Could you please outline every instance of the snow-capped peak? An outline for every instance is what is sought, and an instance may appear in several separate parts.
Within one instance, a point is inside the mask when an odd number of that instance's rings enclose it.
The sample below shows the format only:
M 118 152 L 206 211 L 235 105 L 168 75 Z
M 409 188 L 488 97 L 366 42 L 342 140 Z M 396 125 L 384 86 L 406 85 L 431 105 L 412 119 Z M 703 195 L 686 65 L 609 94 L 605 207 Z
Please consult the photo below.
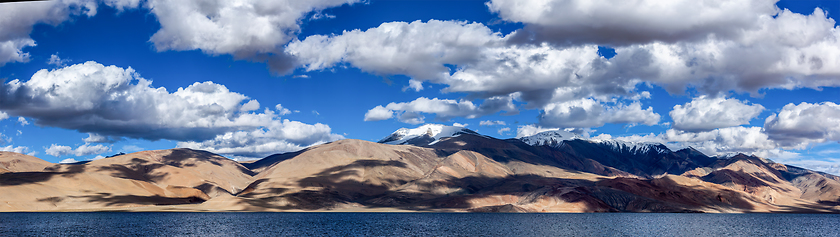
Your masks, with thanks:
M 573 133 L 567 131 L 561 130 L 551 130 L 542 132 L 529 136 L 518 138 L 522 141 L 532 146 L 542 146 L 540 145 L 556 146 L 561 145 L 563 141 L 567 141 L 577 139 L 583 139 L 582 137 Z
M 530 136 L 523 137 L 519 139 L 527 144 L 534 146 L 549 145 L 547 146 L 558 147 L 562 146 L 564 141 L 568 141 L 577 139 L 581 140 L 585 140 L 605 146 L 614 151 L 619 152 L 642 153 L 654 152 L 659 153 L 666 153 L 671 151 L 668 148 L 661 144 L 655 143 L 631 142 L 609 139 L 610 140 L 590 139 L 586 139 L 576 134 L 562 130 L 552 130 L 543 132 Z
M 414 129 L 402 128 L 399 129 L 390 135 L 379 141 L 379 143 L 398 145 L 412 144 L 415 145 L 430 145 L 438 141 L 439 139 L 447 137 L 455 137 L 461 134 L 478 134 L 471 130 L 462 127 L 441 125 L 442 124 L 426 124 Z
M 660 153 L 668 153 L 673 152 L 665 146 L 661 144 L 657 143 L 637 142 L 631 142 L 616 140 L 603 140 L 598 142 L 605 146 L 609 147 L 613 150 L 617 152 L 628 152 L 634 154 L 642 154 L 651 152 Z

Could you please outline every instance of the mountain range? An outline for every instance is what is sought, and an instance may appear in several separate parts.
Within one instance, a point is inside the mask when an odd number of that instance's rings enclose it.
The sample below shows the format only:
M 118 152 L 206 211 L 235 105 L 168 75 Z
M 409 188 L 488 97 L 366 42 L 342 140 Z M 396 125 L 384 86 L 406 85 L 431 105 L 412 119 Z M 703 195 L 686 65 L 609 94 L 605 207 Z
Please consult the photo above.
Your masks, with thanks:
M 32 156 L 0 151 L 0 211 L 399 211 L 490 212 L 722 212 L 726 213 L 761 212 L 840 213 L 840 177 L 774 162 L 758 157 L 741 154 L 725 157 L 710 157 L 690 147 L 674 151 L 661 144 L 634 143 L 611 140 L 591 140 L 562 130 L 548 131 L 517 139 L 497 139 L 460 127 L 429 124 L 412 129 L 401 129 L 376 142 L 348 139 L 310 147 L 299 151 L 272 155 L 256 161 L 237 162 L 209 152 L 182 148 L 165 150 L 144 151 L 74 164 L 53 164 Z

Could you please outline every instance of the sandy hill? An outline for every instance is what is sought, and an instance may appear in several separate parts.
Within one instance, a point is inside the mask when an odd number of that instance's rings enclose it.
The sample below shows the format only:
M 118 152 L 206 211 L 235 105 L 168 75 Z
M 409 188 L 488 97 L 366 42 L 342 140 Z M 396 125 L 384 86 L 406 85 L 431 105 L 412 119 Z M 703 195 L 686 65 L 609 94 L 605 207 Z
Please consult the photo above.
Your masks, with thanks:
M 0 173 L 11 172 L 34 172 L 41 171 L 45 168 L 54 164 L 48 162 L 36 157 L 12 152 L 6 152 L 0 151 Z
M 97 160 L 81 164 L 56 164 L 45 168 L 39 172 L 12 172 L 0 174 L 0 211 L 39 211 L 77 209 L 122 208 L 152 205 L 164 205 L 198 203 L 219 196 L 235 194 L 245 188 L 252 179 L 250 170 L 233 161 L 211 153 L 186 149 L 173 149 L 169 150 L 146 151 Z

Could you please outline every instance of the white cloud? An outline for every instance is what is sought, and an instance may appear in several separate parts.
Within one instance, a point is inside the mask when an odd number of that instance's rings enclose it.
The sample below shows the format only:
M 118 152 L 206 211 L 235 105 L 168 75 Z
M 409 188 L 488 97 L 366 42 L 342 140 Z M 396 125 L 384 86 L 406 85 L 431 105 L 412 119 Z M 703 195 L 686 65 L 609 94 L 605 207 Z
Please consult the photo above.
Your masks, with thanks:
M 778 141 L 784 146 L 790 147 L 803 148 L 810 143 L 818 143 L 828 141 L 840 141 L 840 105 L 830 102 L 826 102 L 814 104 L 803 102 L 797 105 L 791 103 L 786 105 L 776 114 L 772 114 L 765 120 L 764 127 L 766 131 L 772 139 Z
M 610 70 L 628 70 L 624 68 L 614 69 L 610 62 L 599 55 L 597 46 L 593 45 L 560 48 L 549 45 L 512 45 L 507 42 L 507 38 L 479 23 L 431 20 L 425 23 L 418 21 L 409 23 L 401 22 L 384 23 L 378 27 L 365 30 L 344 31 L 341 35 L 326 36 L 318 35 L 308 37 L 302 41 L 293 41 L 286 48 L 286 52 L 297 57 L 307 70 L 321 70 L 345 63 L 376 75 L 406 75 L 411 77 L 410 84 L 420 86 L 423 81 L 448 85 L 443 92 L 465 92 L 480 98 L 517 95 L 517 99 L 531 104 L 532 108 L 540 107 L 553 100 L 569 100 L 601 95 L 640 96 L 634 93 L 635 85 L 642 81 L 632 77 L 611 78 Z M 449 70 L 452 65 L 456 66 L 455 71 Z
M 24 48 L 36 46 L 36 42 L 29 36 L 34 25 L 39 24 L 47 24 L 56 26 L 69 19 L 70 15 L 85 15 L 90 18 L 96 14 L 96 2 L 92 0 L 59 0 L 57 1 L 19 2 L 11 3 L 4 3 L 0 8 L 0 27 L 0 67 L 11 62 L 28 62 L 30 59 L 30 53 L 22 51 Z
M 23 117 L 18 117 L 17 122 L 18 120 L 18 123 L 22 126 L 29 125 L 30 123 Z
M 426 23 L 415 21 L 410 23 L 400 22 L 389 22 L 364 31 L 359 30 L 345 31 L 341 34 L 333 36 L 313 35 L 301 41 L 293 41 L 286 46 L 286 52 L 297 57 L 308 71 L 330 68 L 341 62 L 346 62 L 365 71 L 383 75 L 393 75 L 400 74 L 423 80 L 439 80 L 447 77 L 451 71 L 443 64 L 451 64 L 455 65 L 467 63 L 476 59 L 483 48 L 500 42 L 501 38 L 482 24 L 450 21 L 431 20 Z
M 696 87 L 699 91 L 711 94 L 733 90 L 738 91 L 756 93 L 763 88 L 774 88 L 791 89 L 801 87 L 815 88 L 840 85 L 840 69 L 828 66 L 840 64 L 840 43 L 840 32 L 834 29 L 834 20 L 827 17 L 821 9 L 809 15 L 803 15 L 784 10 L 775 17 L 767 16 L 760 19 L 758 28 L 747 30 L 737 39 L 726 39 L 713 36 L 698 42 L 680 42 L 669 44 L 659 42 L 615 48 L 617 55 L 609 60 L 614 67 L 612 71 L 620 73 L 612 76 L 634 77 L 663 86 L 671 92 L 682 92 L 687 84 Z M 620 71 L 618 67 L 623 67 L 627 71 Z
M 65 155 L 71 154 L 74 152 L 72 147 L 54 144 L 52 144 L 52 145 L 44 150 L 46 154 L 58 157 Z
M 672 93 L 683 93 L 691 86 L 701 93 L 713 95 L 730 91 L 755 93 L 764 88 L 815 88 L 840 85 L 840 68 L 828 66 L 840 64 L 840 32 L 834 28 L 834 20 L 826 17 L 825 11 L 818 10 L 808 16 L 787 11 L 777 11 L 773 1 L 728 2 L 715 5 L 715 1 L 638 2 L 643 6 L 654 4 L 652 8 L 639 7 L 625 8 L 591 8 L 607 2 L 566 1 L 561 2 L 542 2 L 550 5 L 570 3 L 582 4 L 594 12 L 617 12 L 617 14 L 591 17 L 614 19 L 604 22 L 587 20 L 571 22 L 546 21 L 545 24 L 577 24 L 584 28 L 602 24 L 607 28 L 596 30 L 606 35 L 605 40 L 613 39 L 609 32 L 648 35 L 641 38 L 623 38 L 625 42 L 615 48 L 616 56 L 610 59 L 599 56 L 596 40 L 585 40 L 572 46 L 544 43 L 516 44 L 519 34 L 503 36 L 481 24 L 452 21 L 406 22 L 390 22 L 371 29 L 347 31 L 333 36 L 315 35 L 289 44 L 285 51 L 298 58 L 306 70 L 319 70 L 346 64 L 377 75 L 407 75 L 413 80 L 447 85 L 443 92 L 465 92 L 473 98 L 485 98 L 517 94 L 516 100 L 526 102 L 528 109 L 542 108 L 551 103 L 559 103 L 589 98 L 614 97 L 635 100 L 648 97 L 649 93 L 635 91 L 642 82 L 662 86 Z M 531 8 L 532 2 L 523 2 L 521 6 L 506 9 L 525 9 L 518 13 L 499 13 L 540 17 L 540 8 Z M 628 32 L 611 30 L 628 24 L 641 29 Z M 663 15 L 647 15 L 651 9 L 670 9 Z M 686 9 L 702 15 L 682 16 Z M 489 4 L 501 6 L 508 3 L 500 1 Z M 573 8 L 545 11 L 577 11 Z M 575 13 L 567 17 L 589 17 Z M 674 21 L 662 20 L 673 17 L 681 18 Z M 646 19 L 652 19 L 656 23 L 648 24 Z M 721 28 L 707 28 L 719 24 Z
M 7 113 L 6 113 L 2 111 L 0 111 L 0 120 L 4 120 L 10 117 L 9 116 Z
M 241 94 L 229 91 L 225 86 L 209 82 L 196 83 L 171 93 L 164 88 L 153 88 L 150 81 L 144 79 L 130 67 L 125 69 L 114 66 L 105 66 L 92 61 L 53 70 L 39 70 L 27 83 L 14 80 L 0 86 L 0 95 L 3 99 L 0 103 L 0 107 L 10 114 L 29 117 L 41 125 L 58 127 L 97 134 L 103 136 L 116 136 L 154 140 L 160 139 L 183 140 L 200 140 L 213 137 L 217 134 L 245 128 L 254 128 L 271 121 L 275 115 L 271 112 L 263 113 L 242 112 L 243 102 L 248 98 Z
M 554 128 L 542 127 L 538 125 L 519 125 L 517 129 L 517 133 L 516 138 L 520 138 L 534 135 L 543 132 L 548 131 L 559 130 L 558 128 Z
M 111 151 L 110 147 L 99 144 L 95 145 L 85 144 L 80 146 L 75 149 L 69 146 L 53 144 L 44 150 L 46 154 L 58 157 L 67 155 L 84 156 L 90 155 L 99 154 Z
M 61 59 L 57 54 L 52 54 L 49 59 L 48 58 L 47 64 L 52 65 L 59 67 L 65 67 L 66 65 L 70 60 L 65 59 Z
M 9 146 L 2 147 L 4 146 L 0 146 L 0 151 L 15 152 L 15 153 L 26 154 L 29 149 L 28 147 L 22 146 L 17 146 L 9 145 Z
M 503 126 L 507 124 L 503 121 L 495 120 L 497 121 L 486 120 L 484 121 L 480 121 L 479 125 L 482 126 L 494 126 L 501 125 Z
M 88 137 L 82 140 L 86 143 L 114 143 L 120 140 L 122 139 L 118 137 L 108 136 L 104 136 L 94 133 L 88 133 Z
M 287 108 L 285 108 L 280 104 L 275 105 L 275 107 L 277 111 L 278 115 L 282 116 L 285 115 L 292 113 L 292 111 Z
M 378 106 L 368 111 L 365 115 L 365 121 L 377 121 L 392 118 L 395 114 L 400 121 L 413 124 L 418 124 L 423 122 L 421 113 L 426 113 L 435 114 L 437 120 L 445 121 L 457 117 L 462 117 L 470 119 L 505 111 L 509 113 L 518 111 L 513 103 L 511 97 L 495 97 L 487 99 L 480 105 L 476 105 L 470 101 L 462 100 L 458 101 L 454 100 L 434 98 L 430 99 L 421 97 L 413 101 L 398 103 L 390 103 L 385 106 Z
M 240 107 L 240 111 L 245 112 L 257 110 L 260 108 L 260 104 L 259 103 L 257 100 L 251 100 L 244 104 Z
M 218 135 L 213 139 L 200 142 L 194 142 L 190 141 L 177 143 L 178 147 L 206 150 L 214 153 L 225 154 L 243 157 L 264 157 L 276 153 L 297 151 L 308 146 L 326 143 L 344 138 L 343 136 L 331 133 L 331 129 L 326 125 L 318 123 L 312 125 L 290 120 L 285 120 L 281 121 L 272 121 L 272 123 L 264 128 L 255 130 L 230 132 Z
M 134 152 L 140 151 L 144 150 L 144 148 L 134 145 L 124 145 L 120 150 L 120 151 L 129 153 Z
M 101 1 L 108 6 L 113 8 L 120 12 L 130 9 L 138 8 L 140 5 L 141 0 L 99 0 Z
M 259 113 L 258 102 L 238 93 L 229 91 L 225 86 L 211 82 L 198 82 L 170 93 L 164 88 L 155 88 L 131 68 L 124 69 L 114 66 L 105 66 L 92 61 L 53 70 L 40 70 L 28 81 L 13 80 L 0 86 L 0 109 L 15 116 L 26 116 L 40 125 L 69 129 L 89 133 L 86 143 L 110 142 L 124 138 L 133 138 L 151 140 L 165 139 L 185 142 L 190 141 L 203 149 L 227 152 L 226 136 L 242 140 L 232 134 L 247 134 L 262 138 L 249 142 L 239 142 L 242 146 L 259 144 L 284 143 L 291 147 L 304 147 L 341 138 L 337 135 L 331 134 L 329 126 L 322 124 L 309 125 L 295 121 L 281 120 L 273 110 L 267 108 Z M 59 146 L 48 150 L 48 154 L 66 154 L 67 150 Z M 78 148 L 72 152 L 91 153 L 85 150 L 103 146 L 88 145 Z M 280 152 L 291 149 L 274 145 Z
M 674 121 L 673 126 L 676 129 L 694 132 L 707 131 L 719 128 L 729 127 L 748 124 L 751 119 L 759 115 L 765 108 L 758 104 L 749 105 L 747 101 L 741 101 L 732 98 L 700 96 L 683 105 L 675 105 L 669 114 Z
M 611 106 L 599 101 L 587 98 L 578 100 L 556 103 L 550 103 L 544 107 L 544 112 L 540 114 L 539 119 L 541 125 L 552 127 L 572 127 L 577 128 L 600 127 L 607 123 L 624 123 L 654 125 L 658 123 L 660 119 L 660 115 L 653 112 L 652 106 L 642 110 L 641 104 L 637 101 L 628 105 L 622 104 Z
M 402 90 L 405 91 L 410 88 L 411 89 L 415 90 L 417 92 L 421 91 L 423 88 L 422 81 L 421 81 L 410 79 L 409 81 L 409 85 L 403 88 Z
M 629 1 L 613 0 L 492 0 L 486 4 L 492 12 L 497 12 L 503 20 L 526 23 L 524 29 L 518 30 L 514 36 L 514 40 L 522 42 L 538 42 L 547 41 L 558 45 L 575 44 L 595 44 L 616 46 L 648 43 L 656 41 L 669 42 L 701 40 L 710 35 L 721 37 L 735 37 L 744 30 L 756 27 L 756 22 L 762 17 L 772 15 L 776 13 L 775 0 L 756 0 L 736 1 L 714 0 L 709 1 L 677 0 L 662 1 L 650 0 Z
M 425 116 L 424 116 L 419 113 L 413 112 L 407 112 L 409 111 L 398 114 L 396 117 L 398 121 L 409 124 L 415 125 L 425 123 Z
M 380 105 L 379 105 L 366 112 L 364 117 L 364 121 L 377 121 L 389 119 L 393 117 L 394 115 L 394 111 L 387 109 L 384 107 Z
M 460 127 L 466 127 L 470 124 L 465 124 L 457 123 L 458 122 L 452 124 L 454 125 L 451 126 Z
M 282 46 L 294 38 L 300 30 L 300 25 L 308 13 L 324 9 L 354 3 L 355 0 L 278 1 L 258 1 L 254 0 L 232 1 L 209 1 L 192 0 L 170 1 L 149 0 L 145 5 L 156 17 L 161 27 L 149 40 L 158 52 L 172 50 L 178 51 L 199 50 L 210 55 L 229 54 L 236 58 L 260 61 L 267 61 L 270 68 L 277 72 L 285 73 L 294 67 L 291 60 L 284 55 Z
M 66 158 L 68 159 L 64 159 L 58 162 L 61 164 L 71 164 L 79 162 L 80 161 L 78 161 L 73 158 Z
M 501 135 L 505 135 L 505 133 L 509 132 L 511 129 L 508 127 L 504 127 L 500 129 L 497 132 Z
M 110 147 L 99 144 L 95 145 L 85 144 L 76 148 L 74 152 L 76 156 L 84 156 L 88 155 L 99 154 L 111 151 Z

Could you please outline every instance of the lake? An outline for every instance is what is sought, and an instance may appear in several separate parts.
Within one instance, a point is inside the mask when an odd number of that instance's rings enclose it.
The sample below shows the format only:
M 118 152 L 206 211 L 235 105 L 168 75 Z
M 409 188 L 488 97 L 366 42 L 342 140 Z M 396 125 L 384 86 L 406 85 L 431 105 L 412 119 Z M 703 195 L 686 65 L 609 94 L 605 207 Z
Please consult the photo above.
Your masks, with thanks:
M 616 213 L 552 214 L 449 213 L 129 213 L 105 212 L 101 213 L 0 213 L 0 236 L 59 236 L 63 235 L 80 236 L 115 236 L 138 235 L 167 236 L 840 236 L 840 214 L 766 214 Z

